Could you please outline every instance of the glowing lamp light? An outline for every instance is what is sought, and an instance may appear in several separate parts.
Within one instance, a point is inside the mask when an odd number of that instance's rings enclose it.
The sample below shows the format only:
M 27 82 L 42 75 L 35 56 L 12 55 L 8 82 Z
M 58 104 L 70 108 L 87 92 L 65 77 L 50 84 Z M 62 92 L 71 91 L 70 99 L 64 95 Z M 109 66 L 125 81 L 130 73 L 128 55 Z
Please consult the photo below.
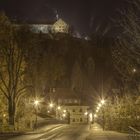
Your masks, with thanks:
M 101 108 L 98 106 L 97 109 L 98 110 Z
M 66 113 L 66 110 L 63 110 L 64 113 Z
M 59 110 L 62 108 L 59 106 L 56 108 Z
M 93 118 L 93 116 L 91 112 L 89 115 L 90 122 L 92 122 Z
M 100 103 L 99 102 L 98 107 L 101 107 L 103 105 Z
M 103 98 L 101 101 L 102 106 L 104 103 L 105 105 L 105 100 Z
M 35 100 L 34 103 L 36 106 L 40 103 L 39 102 L 38 100 Z
M 97 118 L 97 116 L 98 115 L 94 114 L 94 118 Z
M 88 112 L 83 113 L 87 116 L 88 114 Z
M 134 74 L 136 71 L 135 67 L 133 70 Z
M 96 112 L 97 113 L 100 111 L 97 109 Z
M 66 116 L 66 114 L 61 115 L 65 118 Z
M 51 102 L 49 106 L 51 107 L 49 108 L 51 108 L 55 107 L 54 106 L 53 102 L 52 104 Z

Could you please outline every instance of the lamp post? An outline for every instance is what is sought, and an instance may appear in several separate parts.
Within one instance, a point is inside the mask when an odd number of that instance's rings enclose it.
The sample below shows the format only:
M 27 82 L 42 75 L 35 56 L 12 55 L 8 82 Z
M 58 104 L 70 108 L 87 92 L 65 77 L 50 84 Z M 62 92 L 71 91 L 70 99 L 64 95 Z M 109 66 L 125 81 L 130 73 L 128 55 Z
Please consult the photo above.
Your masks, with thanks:
M 35 128 L 37 128 L 37 122 L 38 120 L 37 115 L 37 111 L 39 103 L 39 101 L 37 100 L 34 101 L 35 109 L 36 118 L 35 121 Z
M 105 115 L 104 106 L 102 109 L 102 119 L 103 127 L 103 131 L 105 128 Z
M 101 100 L 102 108 L 102 119 L 103 127 L 103 131 L 105 128 L 105 112 L 104 108 L 105 100 L 103 99 Z
M 56 111 L 56 118 L 59 119 L 60 119 L 61 107 L 62 106 L 57 106 Z

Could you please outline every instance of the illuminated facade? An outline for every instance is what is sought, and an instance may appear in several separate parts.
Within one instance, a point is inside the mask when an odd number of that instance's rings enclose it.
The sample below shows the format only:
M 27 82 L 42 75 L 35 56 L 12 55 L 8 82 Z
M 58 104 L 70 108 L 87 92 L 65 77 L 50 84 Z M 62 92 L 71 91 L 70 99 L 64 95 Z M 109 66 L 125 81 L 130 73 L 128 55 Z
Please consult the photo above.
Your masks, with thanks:
M 76 105 L 78 106 L 74 105 L 70 105 L 68 106 L 69 105 L 63 107 L 65 111 L 66 109 L 67 113 L 67 116 L 69 120 L 69 123 L 72 124 L 87 124 L 88 122 L 88 115 L 85 113 L 87 112 L 89 107 L 88 106 Z
M 40 24 L 32 24 L 31 26 L 30 24 L 31 31 L 35 33 L 43 33 L 47 34 L 51 31 L 52 25 Z
M 30 25 L 32 31 L 36 33 L 42 33 L 46 34 L 50 32 L 53 33 L 69 33 L 69 26 L 66 22 L 61 19 L 58 19 L 55 23 L 43 24 L 34 24 Z
M 65 23 L 67 22 L 65 22 L 61 19 L 59 19 L 59 20 L 55 22 L 52 26 L 52 31 L 55 33 L 59 33 L 57 32 L 64 33 L 68 33 L 69 31 L 69 25 Z
M 64 97 L 64 99 L 62 96 L 61 100 L 59 97 L 58 101 L 58 105 L 62 106 L 61 107 L 61 110 L 57 110 L 56 115 L 57 113 L 57 117 L 59 120 L 59 118 L 61 119 L 68 120 L 68 123 L 73 124 L 87 124 L 88 122 L 88 114 L 85 114 L 88 112 L 89 106 L 84 105 L 82 104 L 80 99 L 76 98 L 67 97 L 69 98 Z

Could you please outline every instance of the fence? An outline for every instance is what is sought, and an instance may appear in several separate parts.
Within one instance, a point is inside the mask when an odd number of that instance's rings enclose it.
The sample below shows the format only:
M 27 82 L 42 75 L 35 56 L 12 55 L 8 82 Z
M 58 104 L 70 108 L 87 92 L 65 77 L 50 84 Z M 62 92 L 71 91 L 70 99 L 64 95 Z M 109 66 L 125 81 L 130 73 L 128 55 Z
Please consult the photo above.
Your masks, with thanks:
M 136 129 L 130 126 L 129 127 L 129 132 L 130 130 L 129 135 L 129 140 L 140 140 L 140 131 L 139 131 Z

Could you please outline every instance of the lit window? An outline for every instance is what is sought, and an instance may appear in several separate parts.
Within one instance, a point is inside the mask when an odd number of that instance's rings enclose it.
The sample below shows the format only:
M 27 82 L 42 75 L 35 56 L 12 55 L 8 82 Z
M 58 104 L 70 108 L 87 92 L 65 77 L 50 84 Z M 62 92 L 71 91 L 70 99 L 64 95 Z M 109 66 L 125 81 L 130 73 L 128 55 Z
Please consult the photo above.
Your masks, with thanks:
M 69 99 L 69 103 L 72 103 L 71 99 Z
M 74 99 L 74 103 L 77 103 L 79 101 L 75 100 Z

